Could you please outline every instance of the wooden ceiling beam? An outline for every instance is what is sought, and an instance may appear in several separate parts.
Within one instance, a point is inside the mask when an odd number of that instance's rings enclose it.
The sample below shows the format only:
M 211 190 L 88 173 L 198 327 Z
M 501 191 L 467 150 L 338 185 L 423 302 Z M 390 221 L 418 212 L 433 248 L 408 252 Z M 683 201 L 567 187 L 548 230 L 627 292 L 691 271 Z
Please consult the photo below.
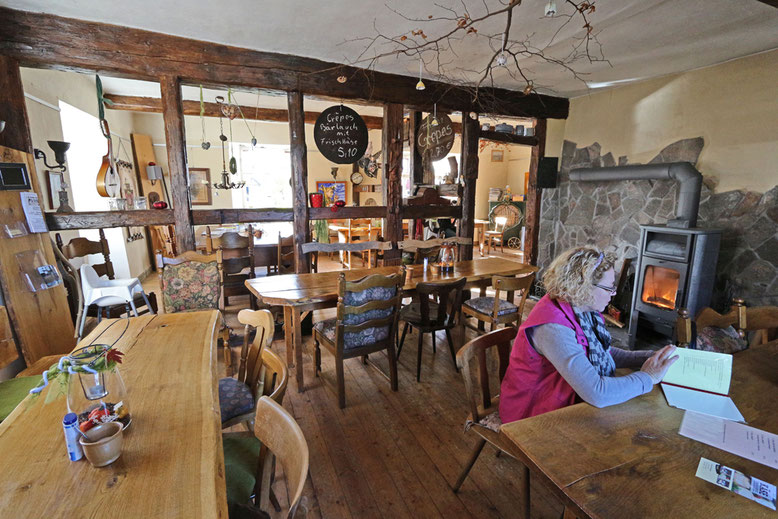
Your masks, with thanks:
M 473 90 L 431 80 L 425 81 L 427 88 L 422 91 L 415 90 L 415 77 L 384 73 L 303 57 L 257 51 L 126 27 L 66 18 L 49 14 L 21 11 L 1 7 L 0 12 L 0 53 L 13 57 L 23 66 L 103 74 L 120 77 L 158 81 L 162 77 L 179 77 L 186 83 L 220 87 L 227 86 L 293 91 L 335 100 L 348 99 L 379 104 L 400 103 L 410 108 L 428 111 L 437 103 L 438 110 L 463 110 L 508 117 L 567 118 L 569 110 L 569 99 L 537 94 L 525 95 L 521 92 L 492 88 L 480 88 L 476 99 Z M 343 84 L 337 80 L 342 75 L 348 79 Z
M 162 113 L 161 100 L 157 98 L 106 94 L 105 98 L 113 102 L 113 105 L 106 105 L 109 109 L 143 112 Z M 241 110 L 247 120 L 278 122 L 288 122 L 288 111 L 284 109 L 258 108 L 246 106 L 240 106 Z M 200 116 L 200 102 L 184 100 L 183 105 L 184 115 L 193 116 Z M 204 117 L 219 117 L 220 112 L 218 103 L 204 102 Z M 362 115 L 368 129 L 382 129 L 382 117 Z M 305 124 L 314 124 L 320 114 L 319 112 L 305 111 Z

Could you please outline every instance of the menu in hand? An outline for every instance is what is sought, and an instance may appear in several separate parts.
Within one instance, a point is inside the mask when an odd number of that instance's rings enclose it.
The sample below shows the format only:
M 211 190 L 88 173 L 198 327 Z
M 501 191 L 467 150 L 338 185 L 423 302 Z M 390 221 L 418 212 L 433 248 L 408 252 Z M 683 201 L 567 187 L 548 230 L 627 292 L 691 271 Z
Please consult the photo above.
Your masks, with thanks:
M 661 385 L 669 405 L 679 408 L 735 421 L 745 422 L 744 418 L 728 395 L 732 371 L 732 356 L 727 354 L 682 348 L 678 348 L 675 353 L 680 357 L 668 370 Z

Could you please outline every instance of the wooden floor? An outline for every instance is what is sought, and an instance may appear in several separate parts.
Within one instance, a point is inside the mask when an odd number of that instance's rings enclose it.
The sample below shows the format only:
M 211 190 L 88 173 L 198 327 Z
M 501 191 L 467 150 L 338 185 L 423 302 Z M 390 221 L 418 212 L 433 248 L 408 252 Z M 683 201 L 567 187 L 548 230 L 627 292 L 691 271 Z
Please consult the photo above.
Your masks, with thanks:
M 338 409 L 335 391 L 335 370 L 333 357 L 322 349 L 322 378 L 313 378 L 311 336 L 304 338 L 305 393 L 298 393 L 295 378 L 291 378 L 283 405 L 294 415 L 305 435 L 310 449 L 310 470 L 303 501 L 309 518 L 403 518 L 516 517 L 524 504 L 518 501 L 522 480 L 520 465 L 508 456 L 495 457 L 496 450 L 487 445 L 459 493 L 451 490 L 475 443 L 475 435 L 463 432 L 467 409 L 462 378 L 455 370 L 442 332 L 437 335 L 437 353 L 433 353 L 430 334 L 425 335 L 420 384 L 415 381 L 417 336 L 415 332 L 407 337 L 399 363 L 399 392 L 392 392 L 387 378 L 371 365 L 364 365 L 360 358 L 345 361 L 346 409 Z M 532 486 L 532 518 L 560 518 L 563 509 L 544 487 L 534 482 Z M 247 297 L 232 297 L 225 317 L 234 334 L 243 332 L 236 318 L 237 311 L 247 306 Z M 279 467 L 274 489 L 283 507 L 288 502 L 283 470 Z M 371 354 L 371 359 L 387 374 L 388 370 L 385 354 Z M 285 344 L 280 333 L 271 348 L 285 359 Z M 314 322 L 334 316 L 335 309 L 314 312 Z M 324 261 L 321 266 L 327 269 L 340 268 L 338 263 Z M 143 283 L 152 291 L 157 281 L 150 279 Z M 283 513 L 270 512 L 272 517 L 284 517 Z M 475 331 L 467 330 L 468 339 L 475 336 Z M 462 345 L 455 334 L 456 348 Z M 240 358 L 236 349 L 232 358 Z

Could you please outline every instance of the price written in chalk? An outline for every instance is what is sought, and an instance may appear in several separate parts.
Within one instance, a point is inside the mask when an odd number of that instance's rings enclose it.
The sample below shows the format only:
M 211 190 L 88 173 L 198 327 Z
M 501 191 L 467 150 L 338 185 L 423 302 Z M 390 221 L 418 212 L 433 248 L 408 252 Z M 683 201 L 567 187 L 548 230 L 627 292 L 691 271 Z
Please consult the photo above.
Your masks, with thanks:
M 361 116 L 350 108 L 338 104 L 323 111 L 317 119 L 314 129 L 314 140 L 319 151 L 330 161 L 339 164 L 351 164 L 363 157 L 368 145 L 368 133 L 366 125 Z
M 425 156 L 429 155 L 429 160 L 434 161 L 440 160 L 446 157 L 453 146 L 454 138 L 454 134 L 453 125 L 449 117 L 445 114 L 441 114 L 436 117 L 430 115 L 423 120 L 418 133 L 417 143 L 420 153 Z

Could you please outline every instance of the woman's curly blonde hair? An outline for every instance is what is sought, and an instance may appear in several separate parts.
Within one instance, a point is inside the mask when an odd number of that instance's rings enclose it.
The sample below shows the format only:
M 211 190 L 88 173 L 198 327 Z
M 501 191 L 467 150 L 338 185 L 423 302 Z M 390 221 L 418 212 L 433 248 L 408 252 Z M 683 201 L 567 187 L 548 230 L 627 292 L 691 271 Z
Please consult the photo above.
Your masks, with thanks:
M 611 253 L 605 253 L 598 248 L 592 246 L 570 248 L 556 257 L 543 275 L 543 284 L 549 297 L 565 301 L 579 308 L 593 305 L 593 284 L 599 283 L 606 271 L 614 267 L 616 257 Z

